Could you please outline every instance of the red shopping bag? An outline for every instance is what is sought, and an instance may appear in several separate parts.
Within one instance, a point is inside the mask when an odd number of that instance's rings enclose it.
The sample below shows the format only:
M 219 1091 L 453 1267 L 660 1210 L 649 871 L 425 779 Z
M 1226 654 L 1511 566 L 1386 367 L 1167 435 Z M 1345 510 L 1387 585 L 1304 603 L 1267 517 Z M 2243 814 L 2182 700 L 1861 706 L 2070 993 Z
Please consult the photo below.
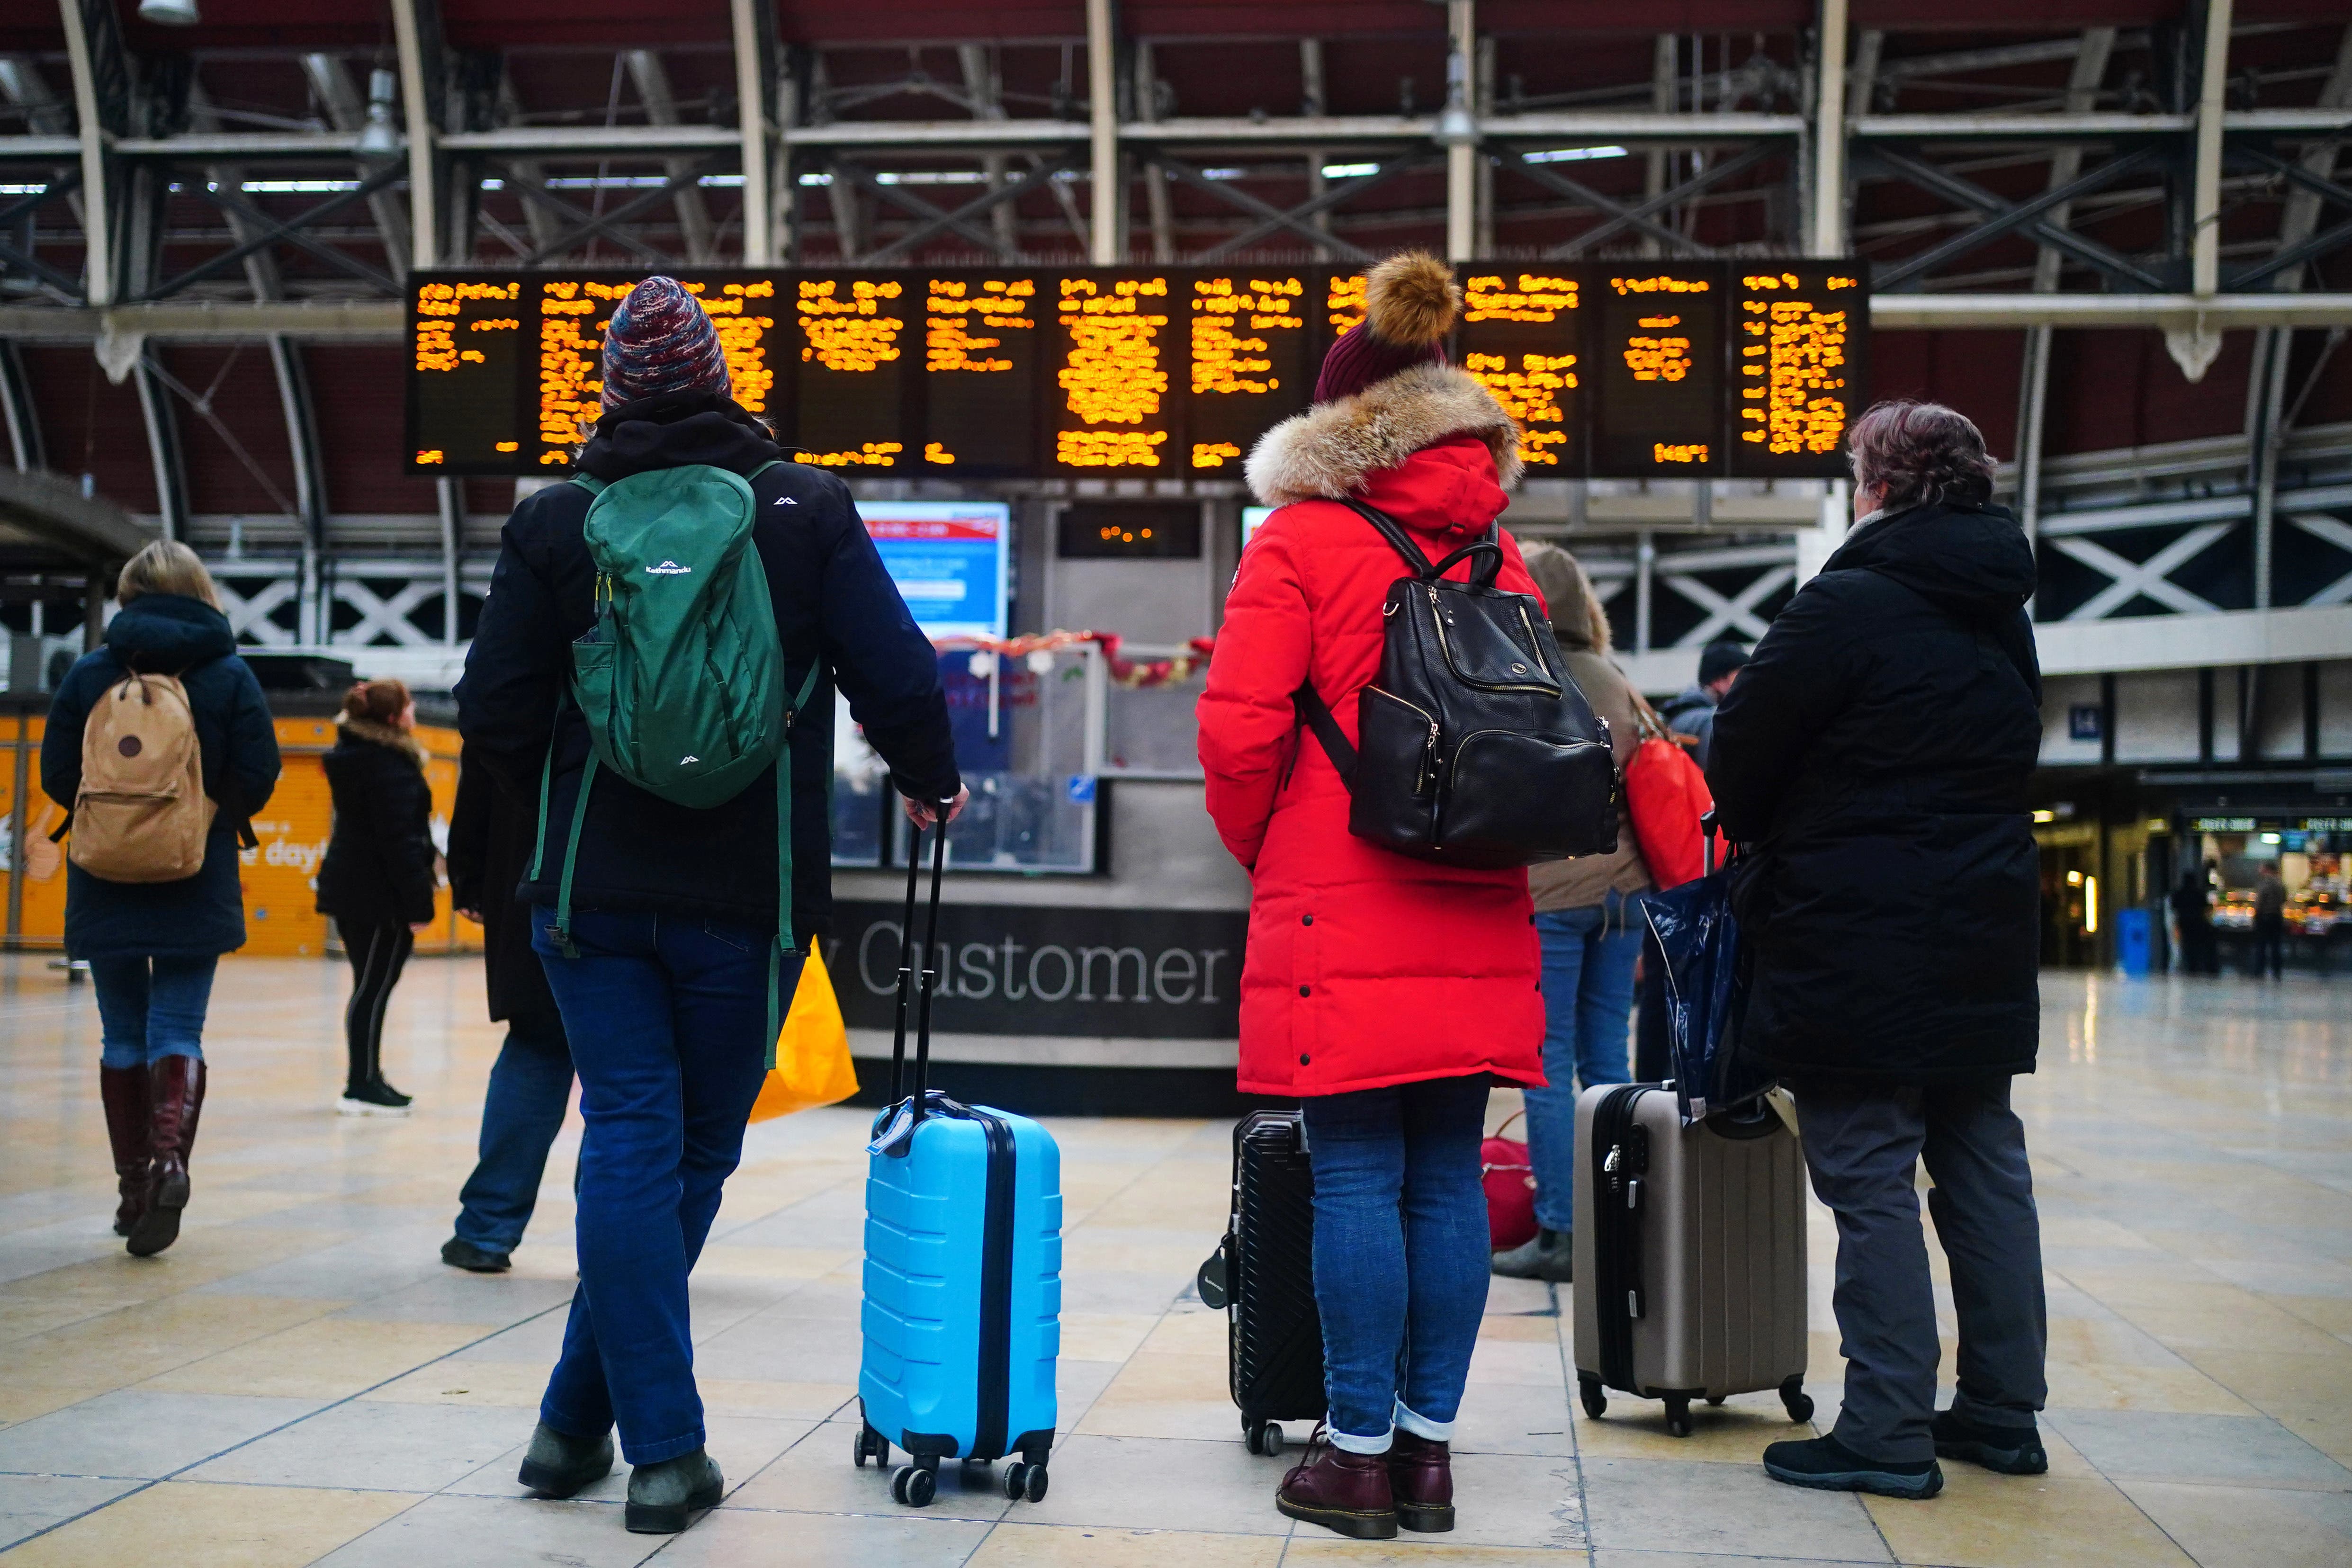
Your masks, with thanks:
M 1536 1186 L 1527 1143 L 1502 1135 L 1524 1113 L 1515 1113 L 1497 1132 L 1482 1142 L 1482 1172 L 1489 1218 L 1491 1249 L 1498 1251 L 1520 1246 L 1536 1237 L 1538 1227 L 1535 1210 Z

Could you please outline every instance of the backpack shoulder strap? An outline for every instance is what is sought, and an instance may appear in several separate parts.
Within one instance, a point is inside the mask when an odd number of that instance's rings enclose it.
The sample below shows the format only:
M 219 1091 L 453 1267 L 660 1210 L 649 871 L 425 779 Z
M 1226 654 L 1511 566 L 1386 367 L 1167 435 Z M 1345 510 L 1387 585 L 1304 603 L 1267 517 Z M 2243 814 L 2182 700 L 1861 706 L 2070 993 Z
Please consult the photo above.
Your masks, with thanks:
M 586 491 L 593 497 L 599 495 L 608 487 L 607 482 L 592 475 L 579 474 L 573 476 L 569 482 Z
M 1426 556 L 1396 520 L 1376 508 L 1349 497 L 1339 497 L 1339 502 L 1370 522 L 1419 578 L 1428 580 L 1436 574 Z
M 1311 728 L 1345 784 L 1351 785 L 1358 755 L 1356 750 L 1348 741 L 1334 715 L 1309 682 L 1302 684 L 1293 695 L 1294 706 L 1300 722 Z

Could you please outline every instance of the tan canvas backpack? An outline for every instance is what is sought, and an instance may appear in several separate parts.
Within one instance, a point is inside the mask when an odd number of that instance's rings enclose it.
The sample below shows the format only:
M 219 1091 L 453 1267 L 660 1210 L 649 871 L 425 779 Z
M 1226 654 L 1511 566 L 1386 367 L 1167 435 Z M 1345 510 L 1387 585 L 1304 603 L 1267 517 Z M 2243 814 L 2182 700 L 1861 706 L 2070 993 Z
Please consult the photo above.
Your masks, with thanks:
M 133 673 L 108 690 L 88 716 L 83 737 L 81 779 L 71 821 L 70 859 L 89 873 L 110 882 L 138 883 L 178 881 L 195 875 L 204 865 L 206 838 L 217 807 L 204 792 L 200 747 L 185 688 L 176 676 Z

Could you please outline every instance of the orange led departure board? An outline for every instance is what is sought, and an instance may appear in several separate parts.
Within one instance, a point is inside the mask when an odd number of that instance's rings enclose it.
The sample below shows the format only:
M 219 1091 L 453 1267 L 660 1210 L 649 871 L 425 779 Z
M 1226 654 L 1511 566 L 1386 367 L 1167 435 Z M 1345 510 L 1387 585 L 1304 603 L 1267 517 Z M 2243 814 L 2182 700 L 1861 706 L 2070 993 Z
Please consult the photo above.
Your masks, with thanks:
M 986 480 L 1061 476 L 1240 480 L 1248 454 L 1268 428 L 1308 406 L 1324 352 L 1366 315 L 1366 277 L 1346 266 L 693 270 L 675 276 L 702 304 L 725 346 L 736 401 L 768 420 L 801 462 L 844 471 Z M 1842 476 L 1844 432 L 1866 400 L 1869 291 L 1863 275 L 1831 263 L 1744 257 L 1735 262 L 1472 263 L 1459 267 L 1465 306 L 1448 356 L 1487 388 L 1520 424 L 1528 477 Z M 607 322 L 641 272 L 419 273 L 413 281 L 406 467 L 418 475 L 562 473 L 601 414 L 601 349 Z
M 1866 298 L 1860 273 L 1848 264 L 1784 262 L 1731 268 L 1730 295 L 1733 413 L 1729 456 L 1733 475 L 1750 477 L 1843 476 L 1845 472 L 1843 434 L 1859 411 L 1868 381 L 1864 362 Z
M 1592 471 L 1605 475 L 1712 476 L 1724 471 L 1723 326 L 1724 274 L 1719 267 L 1627 264 L 1607 270 L 1598 291 L 1597 390 Z
M 1036 275 L 928 276 L 924 280 L 925 319 L 921 465 L 932 471 L 983 477 L 1021 476 L 1034 468 L 1038 374 L 1044 351 L 1041 327 L 1053 302 L 1041 300 Z
M 1549 269 L 1490 271 L 1471 268 L 1463 281 L 1465 305 L 1457 342 L 1461 366 L 1487 388 L 1521 427 L 1520 456 L 1529 476 L 1582 476 L 1581 381 L 1584 374 L 1583 286 L 1579 277 Z
M 1053 441 L 1046 466 L 1050 472 L 1087 475 L 1180 473 L 1182 434 L 1171 390 L 1182 366 L 1182 340 L 1174 326 L 1171 279 L 1168 273 L 1088 272 L 1062 274 L 1054 280 L 1057 298 Z
M 412 300 L 412 368 L 408 388 L 408 466 L 417 472 L 465 473 L 515 466 L 522 445 L 516 391 L 524 363 L 524 320 L 537 313 L 522 303 L 525 286 L 520 279 L 443 277 L 419 282 Z
M 1264 431 L 1306 403 L 1315 369 L 1309 359 L 1312 293 L 1322 281 L 1297 271 L 1254 270 L 1194 276 L 1190 281 L 1189 372 L 1192 404 L 1188 430 L 1189 468 L 1195 473 L 1237 475 L 1250 447 Z

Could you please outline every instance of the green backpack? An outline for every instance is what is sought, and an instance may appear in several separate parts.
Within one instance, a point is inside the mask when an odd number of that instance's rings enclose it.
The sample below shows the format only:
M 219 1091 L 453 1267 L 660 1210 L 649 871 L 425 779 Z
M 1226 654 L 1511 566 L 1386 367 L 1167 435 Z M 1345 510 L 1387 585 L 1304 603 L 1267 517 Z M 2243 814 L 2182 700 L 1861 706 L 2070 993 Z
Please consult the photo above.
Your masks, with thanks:
M 752 537 L 755 498 L 746 478 L 717 466 L 692 465 L 644 472 L 611 484 L 583 475 L 571 481 L 593 496 L 583 527 L 595 572 L 596 625 L 572 645 L 570 697 L 586 718 L 593 744 L 567 833 L 557 902 L 556 944 L 567 956 L 577 956 L 571 932 L 572 883 L 578 846 L 593 784 L 601 768 L 664 800 L 700 810 L 734 799 L 772 764 L 776 770 L 779 883 L 778 936 L 770 958 L 769 1065 L 782 1016 L 779 985 L 782 956 L 793 950 L 790 725 L 815 689 L 817 665 L 791 696 L 766 578 Z M 553 761 L 552 744 L 541 782 L 541 821 L 546 821 Z M 545 845 L 543 830 L 530 875 L 537 880 Z

